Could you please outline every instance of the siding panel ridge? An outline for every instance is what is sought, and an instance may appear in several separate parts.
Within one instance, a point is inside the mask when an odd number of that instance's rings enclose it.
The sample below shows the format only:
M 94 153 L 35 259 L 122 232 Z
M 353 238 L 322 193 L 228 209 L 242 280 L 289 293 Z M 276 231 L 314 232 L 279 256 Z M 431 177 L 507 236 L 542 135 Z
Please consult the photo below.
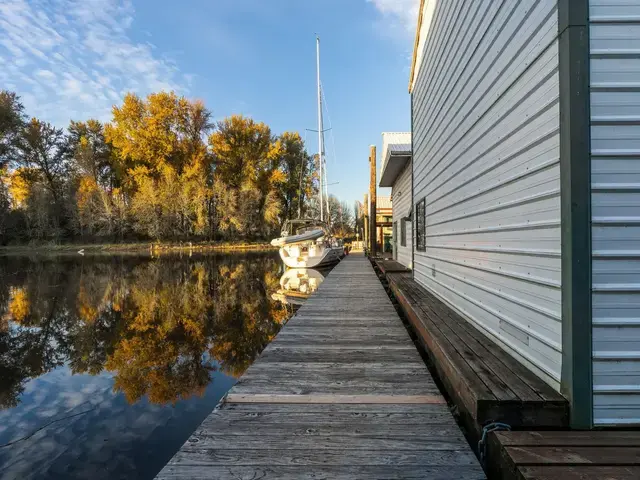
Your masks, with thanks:
M 480 27 L 491 12 L 491 8 L 484 8 L 484 14 L 480 19 L 479 24 L 471 31 L 475 31 L 472 41 L 472 49 L 464 48 L 469 46 L 464 43 L 466 39 L 466 35 L 458 35 L 458 49 L 454 52 L 448 52 L 449 58 L 459 57 L 457 64 L 453 65 L 450 61 L 446 66 L 446 74 L 453 68 L 453 72 L 448 76 L 442 75 L 437 89 L 432 83 L 433 78 L 424 88 L 431 93 L 433 91 L 438 92 L 438 96 L 430 100 L 427 108 L 426 117 L 432 119 L 431 123 L 426 127 L 428 131 L 435 120 L 439 116 L 442 106 L 453 94 L 459 83 L 465 77 L 464 73 L 468 69 L 470 64 L 469 59 L 473 59 L 476 52 L 489 31 L 496 18 L 496 14 L 503 8 L 504 1 L 499 2 L 495 2 L 497 10 L 488 26 L 484 30 Z M 450 80 L 451 78 L 455 79 L 453 84 L 445 89 L 442 86 L 446 80 Z M 474 26 L 473 22 L 469 22 L 467 31 Z M 462 71 L 458 71 L 460 66 L 463 66 Z M 478 10 L 482 6 L 477 3 Z M 471 21 L 476 19 L 475 13 Z M 473 40 L 478 36 L 477 42 Z M 459 55 L 460 51 L 464 54 Z
M 559 290 L 561 286 L 559 279 L 555 281 L 544 277 L 527 275 L 513 271 L 489 267 L 482 265 L 464 261 L 462 262 L 440 256 L 424 253 L 423 257 L 442 262 L 483 272 L 487 272 L 504 277 L 509 278 L 527 283 L 548 287 Z M 562 320 L 558 316 L 551 311 L 546 311 L 546 315 L 558 321 Z M 532 309 L 537 309 L 534 305 Z M 432 248 L 429 245 L 429 250 Z
M 429 249 L 440 249 L 461 251 L 482 252 L 488 253 L 509 254 L 524 256 L 559 258 L 562 253 L 558 250 L 530 249 L 520 248 L 522 249 L 496 247 L 472 246 L 466 246 L 462 247 L 458 246 L 443 244 L 439 244 L 429 243 Z
M 474 126 L 478 128 L 479 122 L 475 123 L 459 137 L 459 141 L 453 144 L 448 151 L 439 156 L 439 160 L 429 169 L 433 171 L 445 161 L 454 150 L 460 150 L 458 158 L 463 155 L 481 142 L 487 142 L 495 137 L 488 137 L 490 130 L 500 130 L 501 125 L 510 116 L 522 109 L 526 109 L 526 104 L 535 103 L 538 110 L 523 119 L 517 128 L 508 131 L 495 139 L 494 143 L 479 154 L 466 166 L 468 166 L 510 140 L 514 136 L 531 125 L 536 120 L 542 117 L 558 104 L 560 100 L 557 96 L 541 104 L 537 104 L 537 98 L 534 94 L 538 88 L 553 79 L 557 78 L 557 72 L 551 71 L 541 81 L 546 82 L 535 86 L 521 96 L 528 99 L 528 102 L 512 105 L 493 122 L 483 130 L 474 130 Z M 447 168 L 441 168 L 435 175 L 431 176 L 431 181 L 423 187 L 426 188 L 442 174 L 446 172 Z M 463 141 L 466 136 L 475 134 L 477 138 L 469 143 Z M 495 114 L 493 110 L 488 110 L 483 116 L 490 120 L 489 114 Z M 549 91 L 553 91 L 556 87 L 554 81 L 549 87 Z
M 494 15 L 482 36 L 481 40 L 477 48 L 473 50 L 474 56 L 470 56 L 466 63 L 465 68 L 458 78 L 453 86 L 451 94 L 456 96 L 450 98 L 459 98 L 461 94 L 468 86 L 464 83 L 460 83 L 462 91 L 455 93 L 455 87 L 459 84 L 458 81 L 463 78 L 468 78 L 477 72 L 477 68 L 483 59 L 491 50 L 495 41 L 499 38 L 495 33 L 496 28 L 495 23 L 497 23 L 500 15 L 509 13 L 501 8 L 507 3 L 503 1 Z M 413 127 L 418 127 L 426 131 L 430 131 L 432 126 L 440 116 L 438 115 L 432 115 L 432 109 L 436 106 L 430 101 L 432 89 L 430 83 L 424 86 L 425 92 L 421 92 L 416 108 L 420 110 L 424 107 L 428 108 L 417 120 L 417 124 Z M 483 56 L 477 56 L 476 54 L 485 39 L 490 43 L 484 48 L 485 52 Z M 490 32 L 493 33 L 493 40 L 488 36 Z M 470 75 L 464 75 L 467 70 L 472 74 Z M 430 122 L 426 125 L 422 125 L 423 122 Z M 420 147 L 419 143 L 416 147 Z
M 532 32 L 526 37 L 526 29 L 521 28 L 526 22 L 526 18 L 521 20 L 517 26 L 508 23 L 516 12 L 519 2 L 510 12 L 494 40 L 499 40 L 501 31 L 509 26 L 510 34 L 498 51 L 493 51 L 491 44 L 486 52 L 493 54 L 493 58 L 480 77 L 473 82 L 477 86 L 481 85 L 490 75 L 495 78 L 482 91 L 477 93 L 477 99 L 467 111 L 472 113 L 483 101 L 488 102 L 491 97 L 488 93 L 502 78 L 504 74 L 512 65 L 513 59 L 517 58 L 533 40 L 546 23 L 542 23 L 536 26 Z M 426 127 L 430 134 L 428 138 L 432 141 L 432 145 L 436 145 L 442 135 L 449 129 L 460 112 L 462 108 L 467 108 L 466 104 L 471 96 L 477 91 L 473 89 L 469 89 L 468 96 L 461 101 L 458 97 L 459 109 L 451 117 L 447 124 L 439 124 L 434 132 L 430 132 L 430 127 Z M 551 35 L 552 37 L 539 55 L 536 55 L 520 74 L 524 74 L 539 56 L 543 54 L 555 41 L 555 35 Z M 512 48 L 520 42 L 520 47 L 516 50 L 516 54 L 505 56 L 508 60 L 503 59 L 503 54 L 508 48 Z M 553 21 L 553 15 L 556 10 L 554 3 L 554 7 L 544 15 L 544 22 Z M 499 61 L 506 64 L 500 69 L 494 68 Z M 425 152 L 427 158 L 431 156 L 432 148 Z M 432 119 L 432 124 L 439 117 L 435 115 Z M 518 37 L 518 41 L 514 43 L 514 37 Z M 493 103 L 498 100 L 501 95 L 499 95 Z M 505 90 L 510 86 L 504 86 Z M 552 29 L 553 25 L 548 28 Z M 455 127 L 452 132 L 456 131 Z M 516 78 L 512 84 L 518 79 Z
M 553 68 L 537 80 L 535 84 L 530 86 L 524 82 L 511 84 L 508 89 L 499 97 L 497 101 L 475 118 L 470 115 L 466 118 L 472 121 L 471 125 L 466 126 L 470 121 L 463 120 L 452 130 L 451 135 L 457 134 L 458 142 L 453 143 L 446 152 L 437 151 L 431 158 L 438 158 L 434 165 L 425 165 L 425 168 L 436 169 L 455 149 L 462 150 L 469 150 L 479 142 L 486 141 L 486 134 L 497 127 L 508 117 L 521 110 L 526 109 L 526 105 L 538 103 L 535 99 L 535 94 L 543 97 L 556 90 L 557 69 Z M 545 114 L 547 110 L 558 104 L 558 96 L 554 97 L 548 100 L 543 100 L 542 104 L 536 106 L 540 109 L 531 117 L 522 118 L 520 128 L 509 133 L 504 137 L 500 137 L 495 145 L 498 145 L 515 133 L 524 128 L 532 121 Z M 500 107 L 502 102 L 511 104 L 506 110 L 499 110 L 499 114 L 496 119 L 496 109 Z M 470 143 L 465 143 L 463 139 L 472 134 L 476 136 L 475 140 L 469 139 Z M 524 102 L 507 102 L 512 98 L 524 98 Z M 471 108 L 475 108 L 481 100 L 477 101 Z M 485 130 L 477 129 L 482 124 Z M 486 123 L 494 121 L 485 127 L 483 121 Z M 440 148 L 447 146 L 445 142 Z M 526 92 L 521 91 L 528 88 Z M 462 132 L 462 127 L 466 128 Z
M 516 183 L 529 177 L 557 166 L 560 160 L 556 157 L 528 168 L 482 188 L 474 193 L 469 195 L 461 195 L 460 198 L 447 204 L 440 208 L 434 209 L 430 209 L 430 214 L 434 215 L 493 192 L 507 185 Z M 478 174 L 460 183 L 431 201 L 430 205 L 434 204 L 439 200 L 454 193 L 458 190 L 470 184 L 474 181 L 491 172 L 501 165 L 505 164 L 530 150 L 525 147 L 522 150 L 511 156 L 508 160 L 494 164 L 489 168 L 483 170 Z M 557 131 L 547 136 L 546 139 L 555 138 L 557 135 Z M 547 149 L 544 154 L 557 149 L 557 147 Z M 536 141 L 536 144 L 544 143 Z
M 522 123 L 512 130 L 509 130 L 506 134 L 484 150 L 476 154 L 472 157 L 464 164 L 459 166 L 457 170 L 451 171 L 449 168 L 443 169 L 435 175 L 432 175 L 430 180 L 426 184 L 421 186 L 422 190 L 428 188 L 442 173 L 449 173 L 448 177 L 438 184 L 438 190 L 453 180 L 464 171 L 470 168 L 476 163 L 498 148 L 510 139 L 522 131 L 530 127 L 532 123 L 542 117 L 559 104 L 557 99 L 542 106 L 540 110 L 530 115 L 528 121 Z M 543 142 L 555 136 L 559 130 L 555 126 L 547 132 L 540 133 L 541 137 L 533 140 L 529 145 L 525 145 L 514 153 L 503 157 L 498 157 L 496 161 L 489 167 L 474 175 L 471 180 L 478 179 L 501 165 L 503 165 L 512 160 L 531 148 L 539 145 Z M 474 141 L 474 144 L 466 148 L 466 152 L 470 150 L 478 143 Z M 453 163 L 463 157 L 459 156 L 450 161 Z M 486 140 L 486 135 L 478 139 L 480 140 Z
M 455 8 L 458 6 L 456 1 L 450 1 L 448 2 L 437 2 L 432 27 L 430 31 L 429 40 L 424 46 L 424 59 L 420 68 L 423 73 L 422 75 L 418 71 L 418 78 L 425 78 L 424 72 L 431 72 L 434 68 L 436 60 L 434 52 L 441 44 L 441 40 L 446 33 L 451 23 L 451 19 L 456 11 Z M 424 88 L 423 82 L 415 81 L 414 93 L 418 95 L 422 94 L 421 89 Z M 439 11 L 441 6 L 444 6 L 442 12 Z
M 510 208 L 522 206 L 529 203 L 534 203 L 539 201 L 546 200 L 553 198 L 559 198 L 560 192 L 559 185 L 558 188 L 551 189 L 520 198 L 516 200 L 508 201 L 482 209 L 473 210 L 463 214 L 455 216 L 445 216 L 442 220 L 427 223 L 427 227 L 431 227 L 448 224 L 455 221 L 467 219 L 479 216 L 487 213 L 491 213 Z
M 555 221 L 545 221 L 518 223 L 478 228 L 471 228 L 463 230 L 456 230 L 444 232 L 440 232 L 433 234 L 427 234 L 426 237 L 435 237 L 448 236 L 463 235 L 471 233 L 483 233 L 512 231 L 533 230 L 543 229 L 553 227 L 560 226 L 560 217 Z

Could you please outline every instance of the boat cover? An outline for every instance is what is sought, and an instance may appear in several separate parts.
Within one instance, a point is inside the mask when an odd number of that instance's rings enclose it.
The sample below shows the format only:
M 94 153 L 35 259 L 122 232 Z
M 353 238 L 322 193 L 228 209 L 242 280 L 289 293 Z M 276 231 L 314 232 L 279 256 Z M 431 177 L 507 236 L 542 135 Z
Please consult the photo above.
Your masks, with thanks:
M 277 238 L 271 241 L 271 245 L 280 247 L 284 245 L 299 243 L 315 240 L 325 235 L 324 230 L 320 229 L 316 229 L 296 235 L 293 235 Z

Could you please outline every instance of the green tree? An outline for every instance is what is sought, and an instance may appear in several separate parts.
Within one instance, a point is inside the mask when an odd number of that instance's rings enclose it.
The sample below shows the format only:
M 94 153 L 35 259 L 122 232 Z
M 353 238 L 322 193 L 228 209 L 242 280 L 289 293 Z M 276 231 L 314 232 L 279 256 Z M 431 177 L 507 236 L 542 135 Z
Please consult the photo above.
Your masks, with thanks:
M 11 204 L 9 192 L 9 186 L 10 178 L 7 172 L 7 167 L 0 167 L 0 241 L 8 236 L 7 227 L 9 223 L 9 217 L 11 213 Z
M 0 171 L 15 157 L 15 149 L 24 126 L 25 122 L 24 108 L 18 96 L 13 92 L 4 90 L 0 90 Z
M 117 171 L 114 165 L 112 147 L 105 139 L 103 126 L 99 121 L 91 119 L 86 122 L 79 122 L 71 121 L 68 131 L 69 149 L 72 153 L 73 164 L 75 204 L 69 206 L 76 230 L 80 235 L 88 234 L 92 235 L 96 234 L 109 235 L 123 232 L 122 217 L 113 198 L 114 191 L 120 183 L 119 178 L 121 172 Z
M 290 219 L 305 215 L 306 211 L 305 206 L 306 201 L 313 193 L 313 159 L 306 152 L 303 140 L 297 132 L 285 132 L 279 137 L 282 147 L 282 154 L 281 165 L 285 178 L 280 191 L 283 207 L 282 220 Z
M 35 180 L 41 182 L 50 193 L 55 203 L 59 204 L 62 200 L 65 180 L 69 172 L 69 145 L 63 129 L 55 127 L 49 123 L 33 118 L 24 128 L 17 146 L 18 153 L 16 159 L 17 164 L 31 170 Z
M 274 232 L 279 226 L 282 207 L 280 190 L 285 181 L 285 175 L 281 168 L 283 147 L 280 141 L 273 138 L 269 127 L 263 123 L 257 123 L 250 118 L 234 115 L 218 123 L 217 129 L 208 139 L 214 156 L 216 185 L 214 189 L 216 196 L 218 227 L 229 236 L 239 235 L 243 237 L 264 237 Z
M 28 223 L 30 227 L 29 235 L 36 238 L 53 237 L 58 237 L 64 232 L 66 217 L 65 212 L 66 208 L 65 197 L 69 169 L 70 149 L 64 130 L 34 118 L 23 127 L 16 145 L 12 166 L 17 169 L 23 182 L 29 186 L 29 193 L 26 204 Z

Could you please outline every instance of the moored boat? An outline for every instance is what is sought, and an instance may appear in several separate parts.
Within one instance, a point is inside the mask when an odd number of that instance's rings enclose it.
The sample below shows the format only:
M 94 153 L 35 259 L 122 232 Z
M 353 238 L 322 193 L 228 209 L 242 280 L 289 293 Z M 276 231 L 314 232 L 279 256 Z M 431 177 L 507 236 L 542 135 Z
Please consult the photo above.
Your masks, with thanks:
M 320 41 L 317 37 L 317 88 L 318 110 L 318 171 L 319 185 L 318 192 L 319 220 L 313 219 L 300 219 L 287 221 L 280 237 L 272 240 L 271 245 L 280 247 L 279 253 L 281 258 L 288 268 L 315 268 L 330 265 L 339 261 L 344 255 L 344 249 L 342 241 L 336 239 L 331 235 L 329 206 L 326 176 L 326 170 L 324 144 L 324 134 L 321 85 L 320 80 Z M 325 212 L 329 221 L 325 223 Z
M 281 258 L 288 268 L 315 268 L 330 265 L 339 261 L 344 255 L 344 248 L 340 241 L 330 235 L 328 226 L 322 222 L 311 219 L 299 219 L 286 222 L 280 237 L 270 242 L 275 246 L 281 245 L 279 252 Z

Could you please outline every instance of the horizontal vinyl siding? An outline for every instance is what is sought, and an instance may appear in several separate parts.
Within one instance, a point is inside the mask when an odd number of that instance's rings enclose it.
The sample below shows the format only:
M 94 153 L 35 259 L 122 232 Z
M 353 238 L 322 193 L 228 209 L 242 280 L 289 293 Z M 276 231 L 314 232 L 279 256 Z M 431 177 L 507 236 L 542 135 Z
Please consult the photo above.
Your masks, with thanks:
M 412 228 L 411 221 L 407 220 L 406 225 L 406 246 L 401 246 L 401 222 L 403 217 L 407 217 L 411 212 L 411 189 L 412 165 L 410 161 L 398 177 L 392 188 L 393 222 L 397 222 L 397 232 L 398 236 L 396 244 L 397 252 L 397 261 L 402 264 L 411 268 L 412 255 L 411 251 L 412 245 Z
M 472 2 L 454 0 L 437 3 L 412 95 L 414 158 L 414 203 L 426 198 L 426 252 L 415 252 L 415 279 L 436 294 L 555 388 L 559 389 L 561 358 L 559 107 L 557 12 L 555 0 L 525 1 L 480 0 Z
M 636 0 L 590 0 L 590 15 L 592 150 L 592 241 L 593 249 L 592 272 L 594 425 L 621 425 L 640 424 L 640 2 Z

